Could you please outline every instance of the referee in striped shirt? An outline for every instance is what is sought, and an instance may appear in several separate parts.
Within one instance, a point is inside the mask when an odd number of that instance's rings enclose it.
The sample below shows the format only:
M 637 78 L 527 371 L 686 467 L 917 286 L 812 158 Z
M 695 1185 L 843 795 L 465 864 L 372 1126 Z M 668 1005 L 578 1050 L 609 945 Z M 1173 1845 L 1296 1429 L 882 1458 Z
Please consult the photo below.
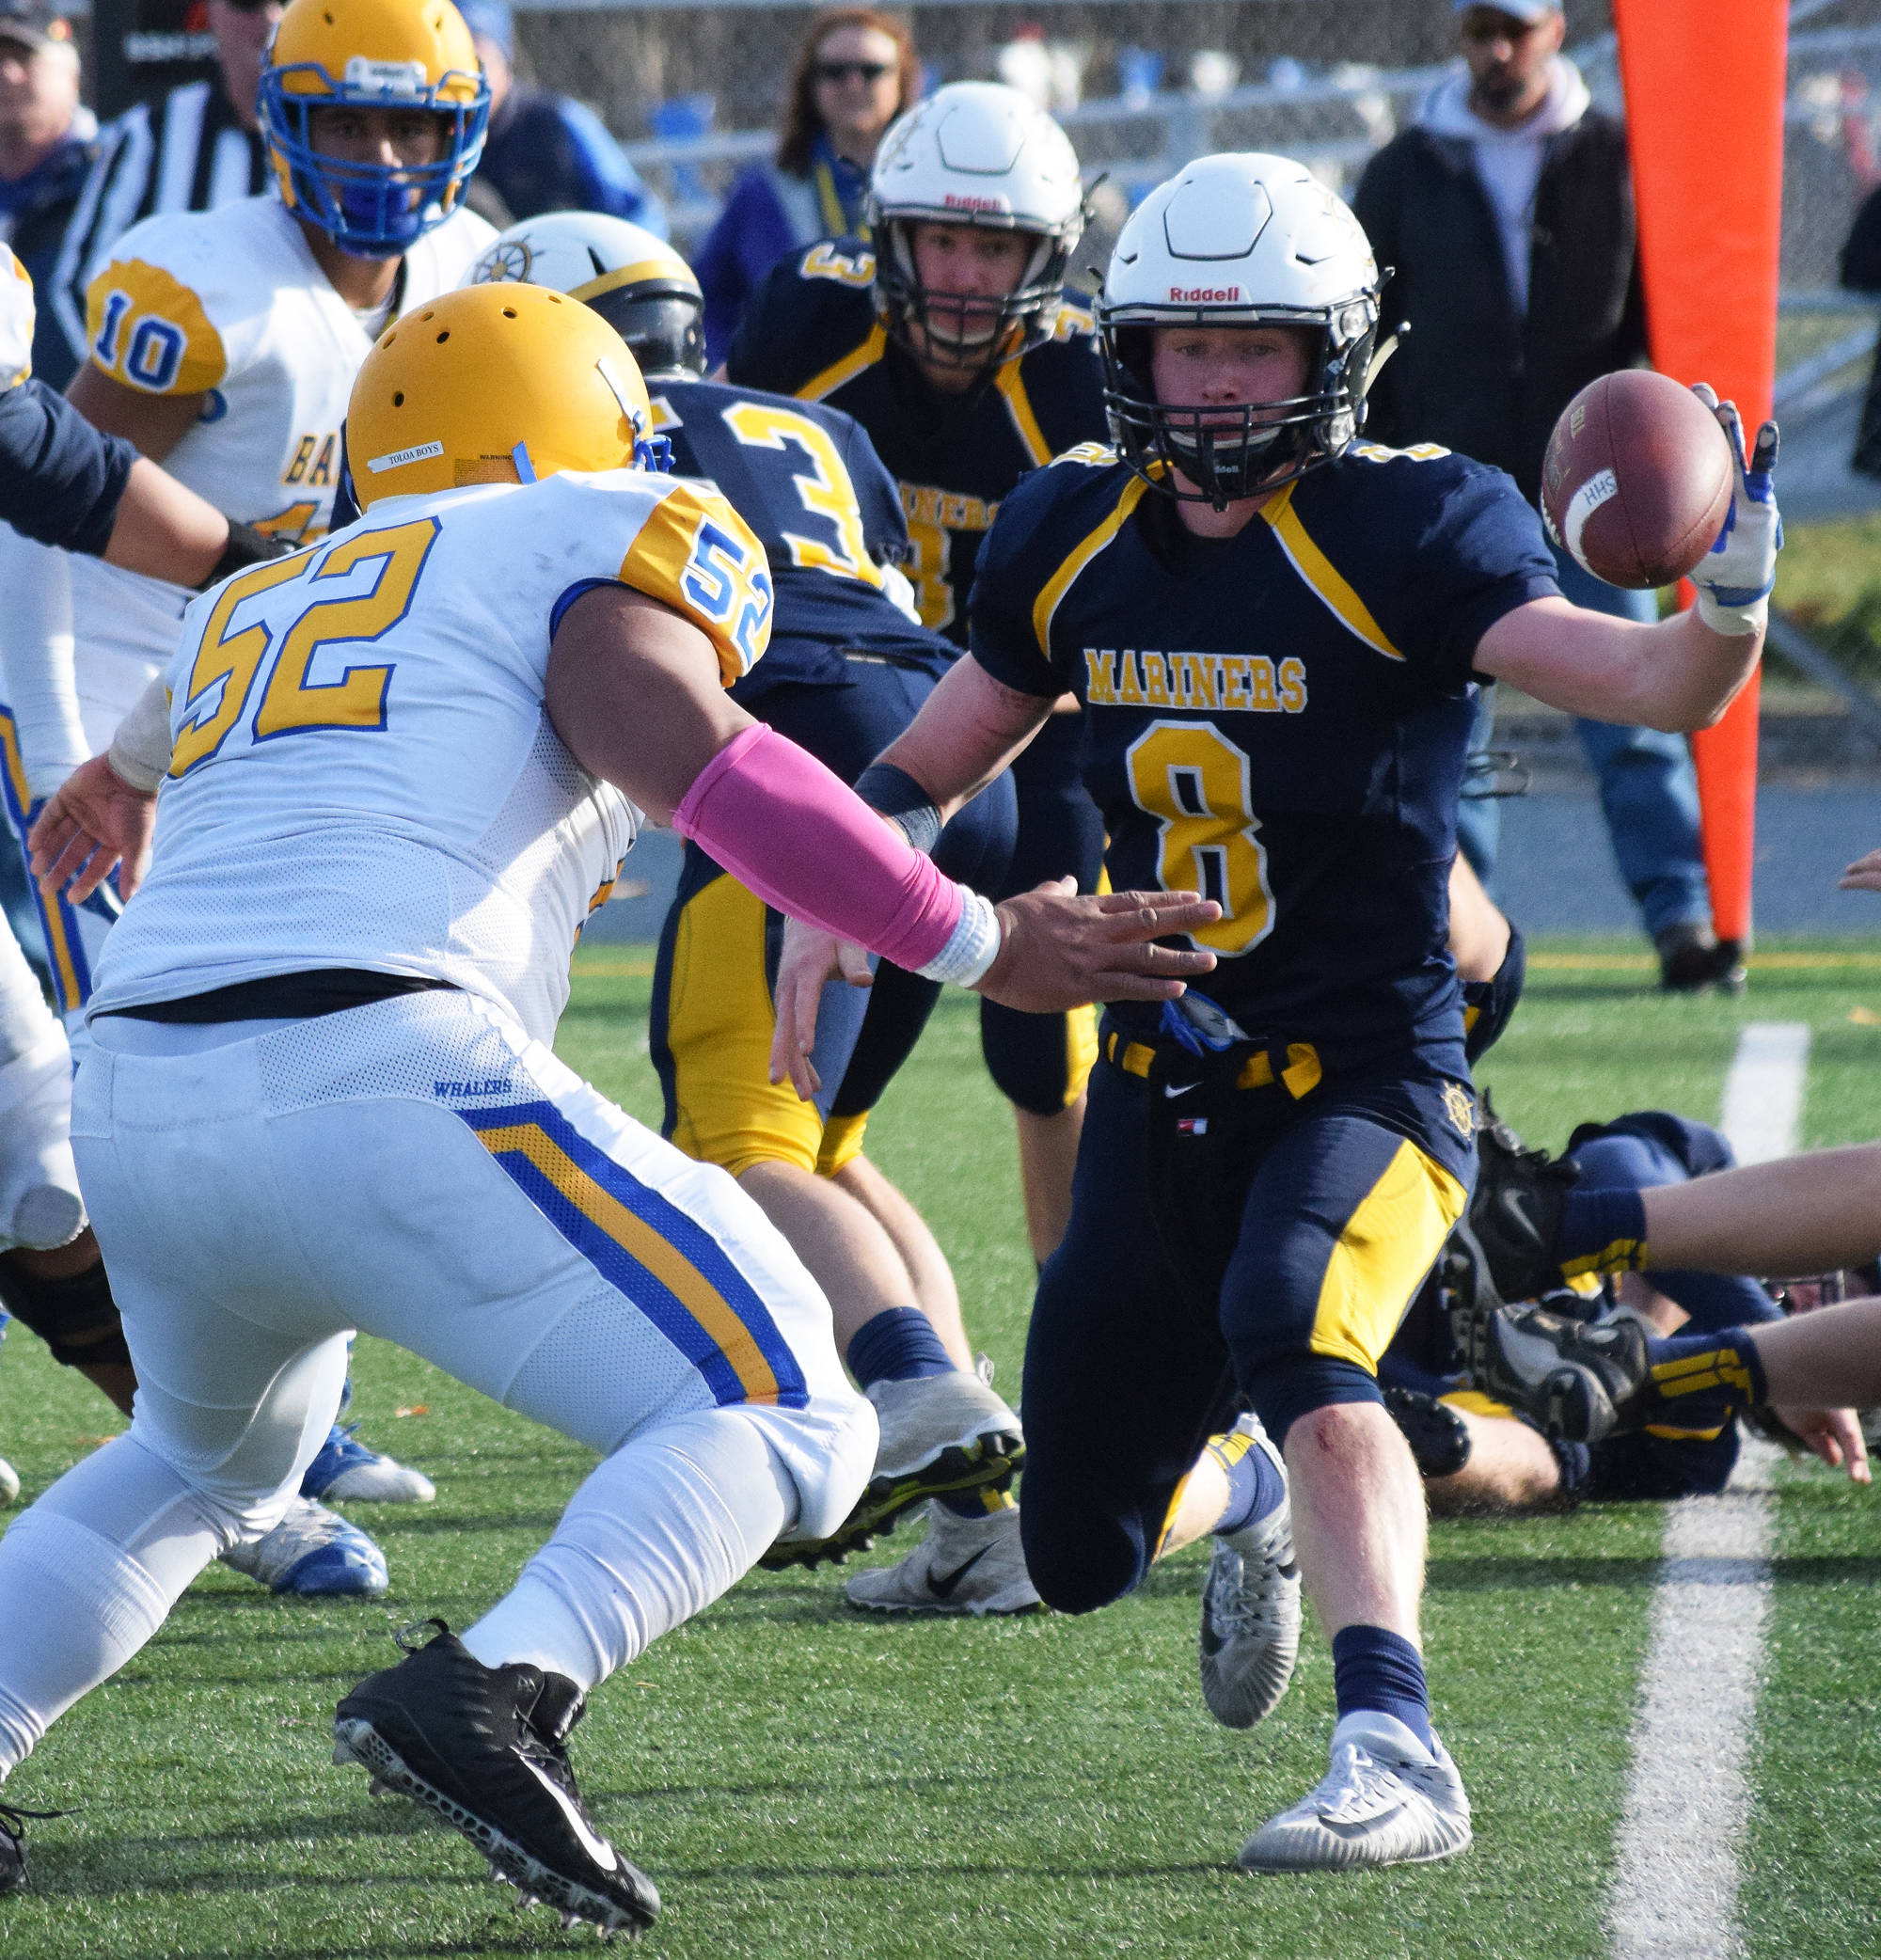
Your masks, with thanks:
M 48 299 L 79 363 L 86 357 L 87 287 L 107 262 L 117 240 L 133 225 L 156 212 L 209 210 L 261 192 L 266 185 L 265 162 L 255 109 L 265 49 L 283 9 L 279 0 L 206 0 L 207 26 L 215 42 L 219 76 L 178 85 L 155 104 L 139 103 L 101 132 L 100 153 L 73 211 Z

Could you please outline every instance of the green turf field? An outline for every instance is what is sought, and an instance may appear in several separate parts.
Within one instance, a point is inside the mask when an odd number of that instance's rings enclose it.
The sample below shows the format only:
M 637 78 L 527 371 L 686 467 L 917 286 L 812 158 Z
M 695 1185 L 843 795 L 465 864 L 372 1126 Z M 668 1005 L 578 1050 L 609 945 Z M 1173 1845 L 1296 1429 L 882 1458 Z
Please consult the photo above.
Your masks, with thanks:
M 1333 1880 L 1245 1879 L 1231 1865 L 1245 1831 L 1319 1779 L 1331 1721 L 1330 1663 L 1315 1633 L 1280 1713 L 1250 1737 L 1213 1727 L 1193 1683 L 1199 1549 L 1160 1569 L 1139 1595 L 1100 1616 L 984 1624 L 881 1622 L 846 1611 L 834 1574 L 757 1575 L 599 1692 L 574 1745 L 585 1789 L 606 1829 L 657 1877 L 669 1905 L 646 1950 L 672 1956 L 1242 1954 L 1272 1960 L 1465 1954 L 1539 1960 L 1604 1952 L 1601 1909 L 1660 1539 L 1655 1507 L 1509 1525 L 1470 1520 L 1433 1530 L 1428 1630 L 1436 1718 L 1471 1785 L 1478 1845 L 1453 1864 Z M 387 1547 L 395 1591 L 370 1604 L 284 1604 L 213 1568 L 130 1668 L 67 1717 L 5 1792 L 11 1802 L 74 1812 L 32 1829 L 35 1892 L 0 1902 L 4 1960 L 258 1954 L 335 1960 L 549 1952 L 589 1945 L 544 1912 L 516 1915 L 466 1844 L 327 1762 L 331 1705 L 360 1673 L 391 1660 L 390 1629 L 424 1613 L 465 1623 L 510 1580 L 585 1468 L 584 1453 L 490 1406 L 395 1350 L 362 1342 L 356 1375 L 364 1435 L 437 1479 L 435 1508 L 350 1507 Z M 1751 1762 L 1756 1799 L 1743 1905 L 1755 1955 L 1881 1952 L 1881 1675 L 1873 1580 L 1881 1569 L 1881 1501 L 1804 1470 L 1782 1492 L 1769 1673 Z M 1601 941 L 1537 945 L 1527 1002 L 1485 1074 L 1504 1113 L 1534 1140 L 1557 1146 L 1574 1120 L 1657 1103 L 1713 1118 L 1738 1029 L 1747 1020 L 1807 1020 L 1814 1030 L 1805 1140 L 1824 1144 L 1881 1132 L 1881 944 L 1769 947 L 1743 1002 L 1660 1000 L 1643 953 Z M 1029 1291 L 1010 1126 L 977 1062 L 973 1004 L 953 995 L 871 1130 L 871 1151 L 927 1213 L 956 1265 L 972 1332 L 1016 1383 Z M 103 1401 L 16 1329 L 0 1364 L 0 1446 L 33 1494 L 118 1424 Z M 584 956 L 561 1052 L 635 1114 L 657 1115 L 645 1043 L 646 956 L 613 948 Z

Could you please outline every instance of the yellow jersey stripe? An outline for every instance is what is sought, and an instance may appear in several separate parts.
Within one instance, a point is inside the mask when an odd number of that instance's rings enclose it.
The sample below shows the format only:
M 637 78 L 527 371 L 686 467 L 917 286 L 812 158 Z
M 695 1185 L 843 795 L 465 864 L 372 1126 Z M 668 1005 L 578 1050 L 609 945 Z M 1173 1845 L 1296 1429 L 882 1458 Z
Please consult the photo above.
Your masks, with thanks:
M 996 372 L 995 387 L 1005 400 L 1014 425 L 1029 451 L 1034 466 L 1042 466 L 1051 461 L 1051 450 L 1038 423 L 1025 389 L 1019 360 L 1012 360 L 1002 365 Z
M 753 1336 L 722 1295 L 681 1253 L 572 1161 L 537 1122 L 475 1131 L 493 1157 L 514 1153 L 526 1158 L 567 1201 L 672 1294 L 719 1347 L 751 1402 L 776 1402 L 779 1393 L 777 1379 Z
M 1033 622 L 1039 651 L 1050 659 L 1049 633 L 1057 606 L 1086 565 L 1113 541 L 1148 487 L 1142 479 L 1133 477 L 1125 484 L 1114 509 L 1068 554 L 1037 595 L 1033 608 Z
M 1289 483 L 1261 509 L 1261 513 L 1294 568 L 1320 600 L 1356 637 L 1388 658 L 1401 661 L 1405 656 L 1389 640 L 1361 599 L 1311 538 L 1292 506 L 1293 484 Z
M 861 345 L 830 365 L 794 391 L 795 398 L 814 402 L 822 400 L 883 357 L 887 344 L 885 329 L 878 322 Z

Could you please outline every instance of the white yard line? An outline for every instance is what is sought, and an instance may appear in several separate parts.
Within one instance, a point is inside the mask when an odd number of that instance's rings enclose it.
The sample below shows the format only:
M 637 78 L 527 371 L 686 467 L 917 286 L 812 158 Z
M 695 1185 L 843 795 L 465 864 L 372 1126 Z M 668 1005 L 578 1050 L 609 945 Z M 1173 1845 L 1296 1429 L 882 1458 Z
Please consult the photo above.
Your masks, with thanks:
M 1632 1736 L 1633 1762 L 1607 1916 L 1616 1960 L 1730 1960 L 1745 1951 L 1735 1921 L 1741 1850 L 1751 1804 L 1745 1766 L 1751 1736 L 1771 1601 L 1770 1555 L 1774 1525 L 1771 1470 L 1780 1452 L 1747 1441 L 1730 1489 L 1718 1497 L 1684 1500 L 1668 1507 L 1651 1640 Z M 1741 1162 L 1765 1161 L 1794 1148 L 1806 1079 L 1810 1029 L 1804 1024 L 1753 1023 L 1744 1028 L 1726 1086 L 1722 1126 Z

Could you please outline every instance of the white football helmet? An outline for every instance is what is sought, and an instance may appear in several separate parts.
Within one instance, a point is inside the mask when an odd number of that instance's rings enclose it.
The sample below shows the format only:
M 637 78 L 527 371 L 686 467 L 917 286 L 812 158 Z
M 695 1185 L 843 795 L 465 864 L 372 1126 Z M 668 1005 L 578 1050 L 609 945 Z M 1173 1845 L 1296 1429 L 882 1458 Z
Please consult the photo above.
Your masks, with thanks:
M 1378 326 L 1379 273 L 1367 236 L 1348 207 L 1301 164 L 1260 152 L 1202 157 L 1149 194 L 1126 224 L 1114 247 L 1097 310 L 1106 366 L 1106 406 L 1114 442 L 1131 467 L 1160 491 L 1217 506 L 1276 487 L 1341 454 L 1361 430 Z M 1314 333 L 1307 393 L 1282 403 L 1243 406 L 1237 420 L 1222 421 L 1222 409 L 1157 402 L 1150 371 L 1151 328 L 1179 324 L 1305 327 Z M 1178 466 L 1196 490 L 1178 489 L 1171 466 Z
M 1015 88 L 995 83 L 964 82 L 946 86 L 894 122 L 882 140 L 871 175 L 869 219 L 877 247 L 875 291 L 877 308 L 889 333 L 912 351 L 946 364 L 971 368 L 994 367 L 1049 337 L 1062 296 L 1066 271 L 1084 228 L 1085 209 L 1078 159 L 1067 137 L 1053 119 Z M 1038 243 L 1016 288 L 1000 303 L 928 289 L 917 275 L 910 228 L 923 221 L 987 227 L 1033 234 Z
M 704 373 L 703 297 L 694 274 L 672 245 L 637 225 L 595 212 L 557 212 L 520 221 L 498 235 L 477 261 L 463 284 L 512 281 L 545 286 L 585 302 L 610 324 L 632 351 L 643 375 L 651 378 L 662 373 Z

